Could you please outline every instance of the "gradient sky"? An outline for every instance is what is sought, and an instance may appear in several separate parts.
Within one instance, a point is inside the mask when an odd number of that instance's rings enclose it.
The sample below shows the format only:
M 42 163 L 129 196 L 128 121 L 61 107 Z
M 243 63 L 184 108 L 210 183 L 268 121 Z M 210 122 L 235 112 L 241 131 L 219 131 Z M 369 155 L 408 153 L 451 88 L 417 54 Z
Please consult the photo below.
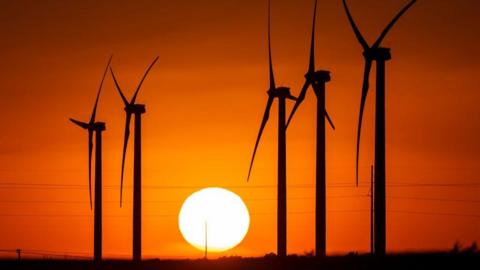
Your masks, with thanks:
M 158 55 L 160 59 L 143 86 L 137 101 L 146 104 L 147 112 L 143 118 L 143 254 L 147 257 L 200 257 L 204 254 L 185 243 L 178 229 L 177 214 L 187 195 L 202 187 L 219 186 L 230 188 L 245 200 L 252 214 L 250 231 L 242 244 L 223 255 L 259 256 L 276 250 L 276 105 L 260 146 L 250 183 L 246 183 L 247 170 L 267 97 L 268 71 L 266 39 L 267 1 L 250 0 L 104 1 L 2 1 L 0 11 L 0 112 L 3 124 L 0 142 L 0 249 L 44 250 L 89 255 L 93 247 L 93 214 L 88 206 L 87 134 L 68 121 L 69 117 L 88 120 L 103 70 L 110 53 L 114 54 L 112 65 L 128 97 L 149 63 Z M 383 45 L 392 48 L 393 59 L 387 65 L 387 245 L 388 251 L 450 249 L 457 240 L 467 245 L 480 239 L 480 105 L 480 38 L 479 0 L 420 0 L 393 28 Z M 363 67 L 362 51 L 349 25 L 340 0 L 319 0 L 316 67 L 332 70 L 332 82 L 326 87 L 327 108 L 337 127 L 337 131 L 327 130 L 328 253 L 367 251 L 369 247 L 369 167 L 373 161 L 374 79 L 367 103 L 361 147 L 360 169 L 361 187 L 354 188 L 355 142 Z M 123 104 L 115 91 L 111 77 L 107 77 L 98 110 L 98 119 L 108 123 L 104 136 L 104 255 L 112 257 L 131 256 L 132 143 L 127 153 L 125 207 L 119 208 L 119 187 L 124 118 Z M 288 253 L 302 253 L 314 247 L 315 96 L 310 92 L 288 131 L 287 139 L 288 191 Z M 277 83 L 292 88 L 292 94 L 298 95 L 307 66 L 313 0 L 274 0 L 272 7 L 272 51 Z M 407 0 L 350 0 L 351 11 L 366 39 L 371 43 Z

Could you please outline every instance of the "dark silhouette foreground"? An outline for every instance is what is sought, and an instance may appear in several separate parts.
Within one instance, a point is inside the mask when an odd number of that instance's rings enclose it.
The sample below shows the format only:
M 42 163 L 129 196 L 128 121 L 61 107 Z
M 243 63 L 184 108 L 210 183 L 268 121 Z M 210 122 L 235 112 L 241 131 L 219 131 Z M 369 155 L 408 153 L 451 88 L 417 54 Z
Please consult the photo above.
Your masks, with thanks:
M 480 269 L 480 253 L 423 253 L 421 254 L 407 254 L 387 255 L 383 257 L 376 257 L 365 255 L 358 256 L 352 255 L 319 258 L 290 256 L 281 258 L 279 257 L 257 258 L 229 258 L 213 260 L 147 260 L 140 262 L 133 262 L 129 260 L 108 260 L 98 263 L 90 261 L 70 260 L 25 260 L 21 261 L 11 260 L 0 261 L 0 269 L 117 269 L 126 269 L 130 270 L 139 269 L 196 269 L 200 270 L 207 269 L 232 270 L 249 269 L 253 270 L 282 269 L 320 269 L 324 270 L 335 269 L 406 269 L 410 270 L 415 269 Z

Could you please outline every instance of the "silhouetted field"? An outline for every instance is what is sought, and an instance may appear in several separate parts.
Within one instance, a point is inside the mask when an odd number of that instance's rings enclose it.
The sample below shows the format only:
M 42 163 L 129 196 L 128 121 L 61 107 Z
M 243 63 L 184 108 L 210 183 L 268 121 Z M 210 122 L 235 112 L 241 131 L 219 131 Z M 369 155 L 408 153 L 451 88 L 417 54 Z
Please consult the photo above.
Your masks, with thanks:
M 318 269 L 322 270 L 337 269 L 400 269 L 404 270 L 421 269 L 480 269 L 480 253 L 462 254 L 440 253 L 424 253 L 422 254 L 406 254 L 388 255 L 381 258 L 377 258 L 366 255 L 358 255 L 336 256 L 319 259 L 311 257 L 301 257 L 291 256 L 282 259 L 274 257 L 258 258 L 229 258 L 210 260 L 146 260 L 139 263 L 134 263 L 130 261 L 120 260 L 108 260 L 101 263 L 94 263 L 90 261 L 72 260 L 25 260 L 21 261 L 11 260 L 0 261 L 0 269 L 80 269 L 113 269 L 117 270 L 124 269 L 132 270 L 139 269 L 198 270 L 237 270 L 244 269 L 255 270 L 288 269 Z

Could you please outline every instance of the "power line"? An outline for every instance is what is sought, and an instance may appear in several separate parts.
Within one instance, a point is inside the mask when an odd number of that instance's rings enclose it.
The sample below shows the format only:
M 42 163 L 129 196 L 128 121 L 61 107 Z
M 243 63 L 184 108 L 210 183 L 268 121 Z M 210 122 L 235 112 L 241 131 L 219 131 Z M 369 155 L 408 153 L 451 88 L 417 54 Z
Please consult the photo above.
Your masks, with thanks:
M 84 200 L 0 200 L 0 203 L 55 203 L 76 204 L 88 204 L 88 201 Z M 176 203 L 183 202 L 183 200 L 142 200 L 142 203 Z M 334 196 L 328 196 L 328 198 L 360 198 L 367 197 L 364 195 L 338 195 Z M 274 201 L 278 198 L 252 198 L 250 199 L 245 199 L 245 201 Z M 290 200 L 313 200 L 315 197 L 292 197 L 286 199 Z M 107 201 L 103 201 L 103 203 L 119 203 L 119 200 L 109 200 Z M 132 201 L 124 201 L 124 203 L 132 203 Z
M 425 215 L 431 215 L 444 216 L 448 216 L 467 217 L 480 218 L 480 215 L 471 214 L 467 214 L 446 212 L 437 212 L 417 211 L 397 211 L 393 210 L 395 211 L 388 211 L 386 212 L 399 213 L 406 214 Z
M 394 196 L 387 196 L 387 198 L 397 199 L 406 200 L 414 200 L 431 201 L 450 202 L 472 203 L 480 203 L 480 200 L 474 200 L 460 199 L 442 198 L 438 198 L 418 197 L 412 197 Z
M 73 184 L 65 184 L 43 183 L 23 183 L 5 182 L 0 184 L 0 186 L 8 188 L 34 188 L 38 187 L 45 188 L 56 188 L 79 189 L 86 189 L 89 187 L 87 185 Z M 182 189 L 203 188 L 207 187 L 203 185 L 143 185 L 142 188 L 147 189 Z M 243 189 L 244 188 L 248 189 L 253 188 L 257 189 L 270 188 L 274 188 L 277 186 L 272 184 L 273 185 L 257 185 L 253 186 L 237 185 L 221 185 L 222 187 Z M 288 185 L 289 187 L 294 188 L 310 188 L 315 186 L 308 184 L 295 184 L 293 185 Z M 121 187 L 118 185 L 104 185 L 103 187 L 107 189 L 116 189 Z M 125 189 L 131 189 L 133 186 L 124 186 Z
M 0 216 L 7 217 L 90 217 L 93 215 L 87 214 L 0 214 Z M 177 217 L 179 214 L 146 214 L 142 216 L 149 217 Z M 249 215 L 265 215 L 276 214 L 276 212 L 250 212 Z M 132 215 L 104 215 L 104 217 L 119 218 L 128 218 Z M 368 210 L 331 210 L 327 212 L 353 212 L 366 211 Z M 290 211 L 289 214 L 303 214 L 314 213 L 314 211 Z
M 387 196 L 387 198 L 403 200 L 410 200 L 431 201 L 450 202 L 473 203 L 480 203 L 480 200 L 457 199 L 447 198 L 416 197 L 402 196 Z M 89 202 L 85 200 L 0 200 L 0 203 L 21 203 L 19 204 L 28 203 L 48 203 L 57 204 L 55 203 L 64 204 L 86 204 Z M 336 195 L 334 196 L 327 196 L 327 198 L 337 199 L 344 198 L 369 198 L 369 195 Z M 143 200 L 142 203 L 178 203 L 184 201 L 180 199 L 181 200 Z M 249 198 L 244 201 L 273 201 L 278 200 L 275 198 Z M 313 200 L 315 197 L 293 197 L 291 198 L 287 198 L 287 200 Z M 103 201 L 103 203 L 117 203 L 120 201 L 114 200 L 110 200 L 106 201 Z M 123 203 L 132 203 L 132 201 L 126 201 Z
M 33 255 L 45 257 L 60 257 L 65 258 L 63 257 L 82 259 L 90 259 L 89 253 L 83 252 L 64 252 L 56 251 L 34 250 L 27 250 L 21 249 L 21 251 L 22 255 L 26 254 L 27 255 Z M 2 249 L 4 250 L 0 250 L 0 252 L 5 253 L 11 253 L 16 254 L 18 253 L 18 249 Z
M 469 217 L 476 218 L 480 218 L 480 215 L 473 214 L 469 214 L 446 212 L 435 212 L 421 211 L 399 210 L 389 210 L 386 212 L 393 213 L 407 214 L 426 215 L 449 216 Z M 0 214 L 0 216 L 5 217 L 45 217 L 52 218 L 75 217 L 90 217 L 93 215 L 87 214 Z M 326 212 L 333 213 L 347 213 L 364 212 L 371 211 L 368 209 L 347 209 L 343 210 L 329 210 Z M 177 214 L 148 214 L 144 217 L 177 217 Z M 251 216 L 264 215 L 273 215 L 277 212 L 251 212 L 250 214 Z M 287 214 L 311 214 L 316 213 L 313 211 L 291 211 Z M 107 215 L 104 217 L 117 218 L 129 218 L 131 215 Z
M 26 183 L 4 182 L 0 184 L 0 188 L 19 189 L 87 189 L 88 185 L 72 184 L 39 183 Z M 388 187 L 394 187 L 396 188 L 401 187 L 480 187 L 480 182 L 447 183 L 425 183 L 403 182 L 393 183 L 387 184 Z M 182 189 L 205 188 L 205 185 L 145 185 L 141 188 L 148 189 Z M 249 186 L 243 185 L 218 185 L 226 188 L 245 189 L 263 189 L 276 188 L 276 185 L 272 184 L 273 185 L 253 185 Z M 326 186 L 329 188 L 356 188 L 354 183 L 345 183 L 334 183 Z M 312 184 L 292 184 L 287 186 L 290 188 L 307 189 L 316 187 Z M 118 189 L 119 185 L 105 185 L 104 189 Z M 369 183 L 360 183 L 359 187 L 369 187 Z M 133 186 L 125 186 L 126 189 L 131 189 Z
M 43 257 L 44 259 L 51 258 L 69 258 L 78 259 L 89 260 L 93 258 L 93 254 L 88 252 L 82 252 L 60 251 L 43 250 L 27 249 L 28 250 L 21 249 L 22 255 L 25 254 L 30 255 L 29 258 Z M 108 253 L 104 254 L 110 258 L 127 258 L 131 255 L 127 254 L 123 254 Z M 2 253 L 9 253 L 16 254 L 17 249 L 4 249 L 0 251 Z M 13 256 L 0 256 L 2 258 L 15 257 Z M 176 256 L 170 256 L 167 258 L 173 258 Z M 180 258 L 184 258 L 183 256 L 179 256 Z

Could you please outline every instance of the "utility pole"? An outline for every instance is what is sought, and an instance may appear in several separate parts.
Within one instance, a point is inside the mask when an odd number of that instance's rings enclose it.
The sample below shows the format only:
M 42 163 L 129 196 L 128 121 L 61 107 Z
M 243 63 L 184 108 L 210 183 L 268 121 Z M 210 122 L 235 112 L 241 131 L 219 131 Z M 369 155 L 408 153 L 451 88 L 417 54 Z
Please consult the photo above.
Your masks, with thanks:
M 205 223 L 205 250 L 204 259 L 207 260 L 208 248 L 208 225 L 206 220 Z
M 17 257 L 18 261 L 22 260 L 21 259 L 21 251 L 23 250 L 19 249 L 16 249 Z
M 371 169 L 371 173 L 370 198 L 370 228 L 370 250 L 372 255 L 375 254 L 374 241 L 374 232 L 375 228 L 374 219 L 374 167 L 372 164 Z

